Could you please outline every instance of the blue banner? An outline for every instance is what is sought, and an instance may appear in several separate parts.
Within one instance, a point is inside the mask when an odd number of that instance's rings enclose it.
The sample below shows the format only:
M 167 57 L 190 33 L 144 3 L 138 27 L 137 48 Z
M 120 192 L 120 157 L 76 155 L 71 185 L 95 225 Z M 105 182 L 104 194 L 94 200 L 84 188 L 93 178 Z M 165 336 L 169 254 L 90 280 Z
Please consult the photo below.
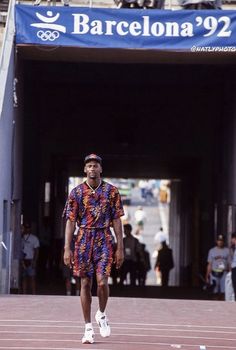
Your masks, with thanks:
M 193 11 L 187 10 L 178 10 L 174 11 L 162 10 L 112 9 L 70 7 L 52 7 L 20 5 L 16 5 L 15 19 L 16 23 L 16 44 L 26 44 L 98 48 L 150 49 L 159 50 L 188 51 L 208 51 L 215 52 L 219 51 L 236 52 L 236 11 L 206 10 Z

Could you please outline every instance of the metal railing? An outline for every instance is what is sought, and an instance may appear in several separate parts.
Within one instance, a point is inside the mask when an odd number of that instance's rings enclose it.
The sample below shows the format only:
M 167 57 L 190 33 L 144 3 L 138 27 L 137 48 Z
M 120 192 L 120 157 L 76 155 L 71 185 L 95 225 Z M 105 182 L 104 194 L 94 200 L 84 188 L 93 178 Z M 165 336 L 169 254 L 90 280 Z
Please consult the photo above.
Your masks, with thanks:
M 116 7 L 115 2 L 112 0 L 70 0 L 70 2 L 69 2 L 71 6 L 77 6 L 96 7 L 108 7 L 108 8 L 112 7 Z M 50 6 L 52 5 L 54 6 L 62 4 L 60 0 L 41 0 L 40 4 L 42 5 L 46 5 Z M 35 2 L 35 0 L 18 0 L 17 3 L 22 4 L 27 4 L 33 5 Z

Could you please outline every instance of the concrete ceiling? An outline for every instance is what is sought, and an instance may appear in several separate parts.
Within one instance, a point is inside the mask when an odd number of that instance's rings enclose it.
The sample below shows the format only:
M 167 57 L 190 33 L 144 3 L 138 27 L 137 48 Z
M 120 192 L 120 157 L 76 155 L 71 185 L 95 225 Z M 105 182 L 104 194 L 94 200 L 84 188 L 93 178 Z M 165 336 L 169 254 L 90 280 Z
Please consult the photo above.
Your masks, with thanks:
M 57 61 L 76 62 L 116 63 L 147 63 L 170 64 L 215 64 L 236 64 L 236 52 L 212 52 L 204 53 L 183 52 L 151 50 L 123 49 L 109 49 L 87 48 L 61 47 L 52 47 L 32 45 L 17 45 L 18 56 L 22 59 L 27 60 Z

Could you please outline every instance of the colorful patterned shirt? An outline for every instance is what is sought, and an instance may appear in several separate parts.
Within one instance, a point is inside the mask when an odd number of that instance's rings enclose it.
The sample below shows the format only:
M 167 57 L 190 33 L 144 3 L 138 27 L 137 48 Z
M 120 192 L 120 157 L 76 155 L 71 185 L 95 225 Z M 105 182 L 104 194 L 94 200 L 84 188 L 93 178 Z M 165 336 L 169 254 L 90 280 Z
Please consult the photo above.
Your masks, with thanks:
M 124 213 L 120 195 L 118 189 L 114 186 L 104 181 L 102 181 L 101 185 L 94 191 L 84 182 L 79 185 L 72 190 L 67 200 L 63 214 L 64 217 L 72 221 L 76 221 L 78 226 L 81 228 L 83 227 L 88 228 L 106 228 L 112 226 L 112 221 L 124 215 Z

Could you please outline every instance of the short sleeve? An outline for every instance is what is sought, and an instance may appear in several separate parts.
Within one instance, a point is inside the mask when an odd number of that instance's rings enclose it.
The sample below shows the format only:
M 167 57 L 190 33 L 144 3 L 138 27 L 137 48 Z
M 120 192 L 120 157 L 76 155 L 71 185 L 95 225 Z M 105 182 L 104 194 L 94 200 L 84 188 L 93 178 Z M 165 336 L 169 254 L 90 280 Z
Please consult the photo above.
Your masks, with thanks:
M 212 249 L 210 249 L 208 255 L 207 261 L 208 263 L 212 263 Z
M 34 249 L 36 249 L 40 247 L 39 239 L 35 236 L 34 239 Z
M 123 205 L 122 204 L 121 197 L 117 188 L 115 187 L 113 187 L 112 190 L 112 194 L 111 199 L 112 197 L 111 206 L 112 204 L 111 213 L 111 218 L 112 220 L 117 219 L 124 215 Z
M 77 220 L 78 214 L 78 203 L 76 199 L 76 194 L 75 189 L 73 189 L 67 199 L 63 213 L 62 217 L 63 216 L 66 220 L 74 221 L 73 222 Z

